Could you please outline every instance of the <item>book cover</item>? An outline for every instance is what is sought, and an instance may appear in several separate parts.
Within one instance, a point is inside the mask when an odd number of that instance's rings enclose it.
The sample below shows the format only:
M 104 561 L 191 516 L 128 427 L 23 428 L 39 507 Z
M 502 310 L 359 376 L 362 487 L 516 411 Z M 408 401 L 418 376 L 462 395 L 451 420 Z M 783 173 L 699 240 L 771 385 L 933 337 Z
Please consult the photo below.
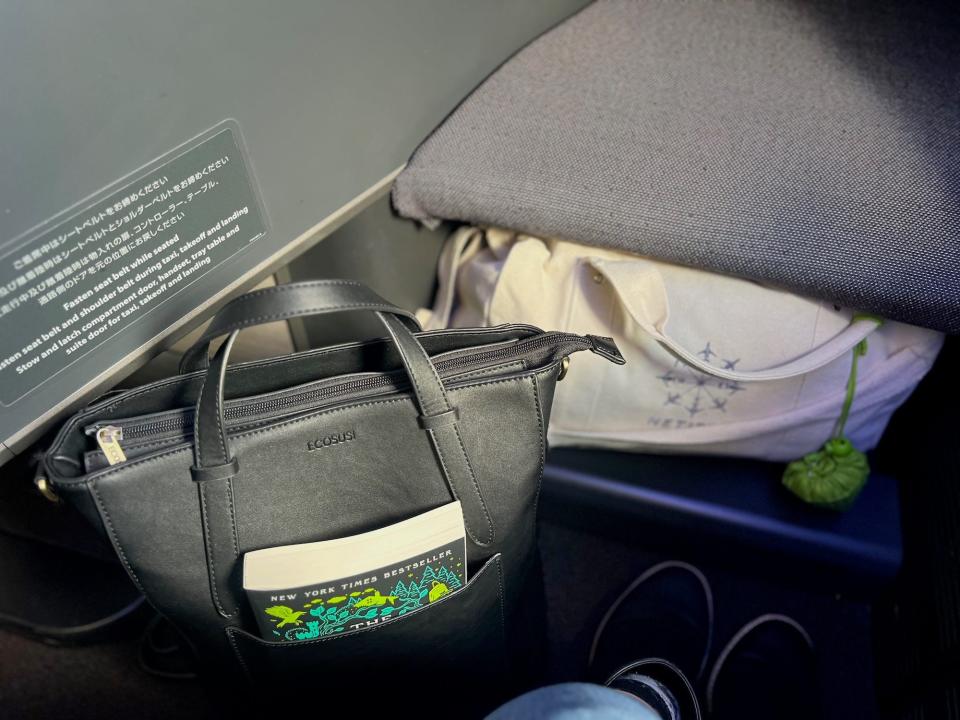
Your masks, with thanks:
M 425 607 L 462 588 L 467 582 L 465 535 L 460 507 L 457 502 L 390 526 L 359 535 L 322 542 L 280 547 L 247 553 L 244 560 L 244 586 L 264 639 L 279 642 L 293 642 L 346 633 L 393 620 Z

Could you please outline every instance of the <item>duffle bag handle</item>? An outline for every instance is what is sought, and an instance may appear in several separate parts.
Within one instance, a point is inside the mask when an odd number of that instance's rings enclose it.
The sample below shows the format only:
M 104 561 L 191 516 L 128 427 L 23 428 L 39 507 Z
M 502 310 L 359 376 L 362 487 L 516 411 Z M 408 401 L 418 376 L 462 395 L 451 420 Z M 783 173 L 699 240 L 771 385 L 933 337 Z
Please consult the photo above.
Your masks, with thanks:
M 436 455 L 439 469 L 453 497 L 461 501 L 466 529 L 472 541 L 481 546 L 494 542 L 494 527 L 460 435 L 457 409 L 451 405 L 445 389 L 427 353 L 408 327 L 400 318 L 411 316 L 381 298 L 361 284 L 353 281 L 337 280 L 296 283 L 269 288 L 237 298 L 222 309 L 198 342 L 204 346 L 220 334 L 230 333 L 210 363 L 197 403 L 194 419 L 194 465 L 191 471 L 198 488 L 211 592 L 215 607 L 223 617 L 230 618 L 238 613 L 240 589 L 239 551 L 233 507 L 232 480 L 242 472 L 239 460 L 231 451 L 223 414 L 224 385 L 229 354 L 238 333 L 243 328 L 293 317 L 364 309 L 373 311 L 383 324 L 400 357 L 409 379 L 419 412 L 418 423 L 427 435 Z
M 608 282 L 616 294 L 622 306 L 636 324 L 640 328 L 681 361 L 711 376 L 737 382 L 775 381 L 805 375 L 849 354 L 858 343 L 864 339 L 880 325 L 881 319 L 868 316 L 855 316 L 849 325 L 836 335 L 808 352 L 783 364 L 758 370 L 740 371 L 718 368 L 704 361 L 668 334 L 669 302 L 667 291 L 661 275 L 654 264 L 640 259 L 626 261 L 608 260 L 596 257 L 586 257 L 585 261 Z

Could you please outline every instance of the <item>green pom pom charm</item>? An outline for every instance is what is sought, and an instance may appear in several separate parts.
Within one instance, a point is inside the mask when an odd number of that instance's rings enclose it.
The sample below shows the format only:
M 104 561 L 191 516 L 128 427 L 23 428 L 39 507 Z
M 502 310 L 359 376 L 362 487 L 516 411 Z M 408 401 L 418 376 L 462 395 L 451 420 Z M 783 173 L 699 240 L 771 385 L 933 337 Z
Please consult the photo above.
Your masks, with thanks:
M 782 482 L 793 494 L 808 503 L 833 510 L 845 510 L 850 507 L 863 488 L 869 476 L 869 466 L 866 456 L 855 448 L 844 435 L 844 429 L 855 394 L 858 359 L 867 352 L 867 340 L 863 340 L 854 347 L 851 370 L 847 384 L 844 404 L 832 438 L 827 441 L 819 451 L 807 454 L 804 458 L 791 462 L 784 471 Z
M 783 484 L 797 496 L 808 503 L 836 510 L 845 510 L 852 504 L 864 486 L 869 475 L 869 467 L 866 456 L 855 449 L 845 437 L 829 439 L 822 449 L 788 465 L 783 476 Z

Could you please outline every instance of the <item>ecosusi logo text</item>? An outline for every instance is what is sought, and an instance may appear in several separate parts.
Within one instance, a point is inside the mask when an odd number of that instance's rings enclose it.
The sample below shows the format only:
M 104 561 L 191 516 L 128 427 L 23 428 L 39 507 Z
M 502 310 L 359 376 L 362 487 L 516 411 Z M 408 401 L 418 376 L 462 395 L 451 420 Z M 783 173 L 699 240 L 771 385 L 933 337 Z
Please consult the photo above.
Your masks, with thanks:
M 357 438 L 357 434 L 355 430 L 351 430 L 343 432 L 332 434 L 312 440 L 307 443 L 307 448 L 309 452 L 313 452 L 355 440 Z

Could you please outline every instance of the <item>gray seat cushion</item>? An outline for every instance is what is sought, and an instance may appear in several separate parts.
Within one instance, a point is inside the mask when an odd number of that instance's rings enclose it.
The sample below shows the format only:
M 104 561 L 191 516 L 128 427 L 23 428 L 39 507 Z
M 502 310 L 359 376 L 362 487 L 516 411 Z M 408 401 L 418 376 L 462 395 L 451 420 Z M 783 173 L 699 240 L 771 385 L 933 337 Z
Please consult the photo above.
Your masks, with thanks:
M 394 185 L 394 204 L 401 214 L 422 220 L 445 219 L 499 226 L 621 249 L 757 280 L 907 322 L 954 332 L 960 330 L 960 49 L 957 18 L 932 4 L 855 1 L 840 3 L 774 1 L 682 2 L 675 0 L 600 0 L 530 44 L 486 80 L 420 147 Z

